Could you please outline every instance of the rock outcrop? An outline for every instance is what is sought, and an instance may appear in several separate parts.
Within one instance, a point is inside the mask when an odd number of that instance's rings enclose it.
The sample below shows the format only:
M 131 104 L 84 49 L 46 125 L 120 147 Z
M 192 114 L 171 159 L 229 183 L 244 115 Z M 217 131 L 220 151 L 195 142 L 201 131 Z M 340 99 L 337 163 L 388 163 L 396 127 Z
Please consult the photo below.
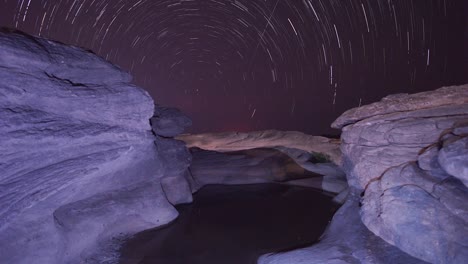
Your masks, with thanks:
M 163 137 L 175 137 L 183 133 L 186 128 L 192 126 L 192 121 L 178 109 L 165 107 L 156 106 L 155 109 L 154 115 L 151 119 L 151 125 L 153 130 L 156 135 Z
M 174 176 L 178 172 L 184 173 L 188 165 L 187 150 L 171 139 L 161 139 L 157 146 L 153 143 L 155 139 L 149 121 L 154 112 L 154 102 L 147 92 L 131 84 L 130 75 L 92 53 L 79 48 L 3 29 L 0 32 L 0 150 L 0 254 L 2 263 L 102 263 L 113 257 L 114 243 L 119 237 L 171 222 L 178 213 L 167 200 L 166 195 L 177 202 L 183 200 L 161 188 L 160 179 L 165 176 Z M 157 126 L 163 131 L 165 125 L 161 123 Z M 171 181 L 166 180 L 164 185 L 172 185 Z
M 468 156 L 468 85 L 454 87 L 447 87 L 432 91 L 415 94 L 402 94 L 385 97 L 379 102 L 347 111 L 333 123 L 333 128 L 342 128 L 342 136 L 343 168 L 346 172 L 350 191 L 346 202 L 336 214 L 320 242 L 312 247 L 279 254 L 271 254 L 263 256 L 259 263 L 400 263 L 465 263 L 468 258 L 468 190 L 467 186 Z
M 198 187 L 208 184 L 242 184 L 265 183 L 281 183 L 311 187 L 333 193 L 345 192 L 347 185 L 344 172 L 338 167 L 341 157 L 339 147 L 339 140 L 311 136 L 298 132 L 286 132 L 273 130 L 244 133 L 222 133 L 187 135 L 187 134 L 176 137 L 186 142 L 187 146 L 192 148 L 193 160 L 190 170 Z
M 468 155 L 466 125 L 468 118 L 468 85 L 456 87 L 446 87 L 433 91 L 416 94 L 389 96 L 376 103 L 346 112 L 333 125 L 337 128 L 343 127 L 342 146 L 344 165 L 350 185 L 364 192 L 361 213 L 363 223 L 375 234 L 413 256 L 431 263 L 462 263 L 468 259 L 468 191 L 466 184 L 468 168 Z
M 267 131 L 255 131 L 246 133 L 236 132 L 214 133 L 200 134 L 196 135 L 184 134 L 176 138 L 185 142 L 188 148 L 197 147 L 202 149 L 223 152 L 260 148 L 274 148 L 279 147 L 300 150 L 311 153 L 319 153 L 323 154 L 336 164 L 341 164 L 340 140 L 317 136 L 308 135 L 300 132 L 292 131 L 265 130 Z

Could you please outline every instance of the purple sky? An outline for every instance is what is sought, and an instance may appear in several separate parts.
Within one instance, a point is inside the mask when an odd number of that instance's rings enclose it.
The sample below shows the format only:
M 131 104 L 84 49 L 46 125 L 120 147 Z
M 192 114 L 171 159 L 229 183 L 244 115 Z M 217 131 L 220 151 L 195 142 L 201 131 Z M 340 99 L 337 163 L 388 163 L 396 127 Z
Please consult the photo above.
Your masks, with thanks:
M 468 2 L 463 0 L 139 0 L 0 0 L 0 25 L 19 29 L 28 33 L 91 49 L 134 75 L 136 84 L 148 90 L 158 104 L 180 108 L 194 120 L 191 132 L 242 131 L 268 129 L 297 130 L 313 134 L 335 133 L 328 127 L 334 119 L 347 109 L 375 101 L 388 94 L 406 92 L 410 93 L 433 89 L 443 86 L 468 82 L 467 29 Z

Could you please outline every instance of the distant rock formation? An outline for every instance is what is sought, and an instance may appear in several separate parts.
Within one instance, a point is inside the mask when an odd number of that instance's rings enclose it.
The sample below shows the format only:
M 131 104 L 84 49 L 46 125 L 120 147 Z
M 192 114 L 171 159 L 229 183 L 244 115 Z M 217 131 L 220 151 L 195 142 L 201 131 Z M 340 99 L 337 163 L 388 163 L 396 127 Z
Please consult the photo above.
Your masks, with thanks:
M 339 140 L 307 135 L 299 132 L 286 132 L 274 130 L 258 131 L 244 133 L 233 132 L 189 135 L 183 135 L 176 137 L 186 142 L 187 146 L 192 148 L 193 160 L 190 168 L 196 183 L 200 187 L 207 184 L 242 184 L 265 183 L 281 183 L 311 187 L 333 193 L 340 193 L 348 190 L 344 172 L 339 167 L 341 156 L 339 146 Z
M 291 149 L 302 150 L 306 152 L 322 153 L 327 156 L 330 160 L 336 164 L 341 164 L 340 140 L 317 136 L 313 136 L 294 131 L 265 130 L 267 131 L 255 131 L 246 133 L 236 132 L 214 133 L 210 133 L 194 135 L 181 135 L 176 138 L 187 143 L 187 147 L 197 147 L 202 149 L 223 152 L 260 148 L 270 148 L 281 147 Z
M 120 237 L 168 223 L 177 217 L 177 212 L 167 199 L 174 203 L 185 202 L 189 199 L 183 188 L 171 188 L 175 181 L 183 182 L 190 157 L 182 142 L 166 138 L 157 138 L 152 134 L 149 119 L 154 115 L 154 104 L 147 92 L 131 84 L 131 75 L 95 55 L 80 48 L 68 46 L 55 42 L 3 29 L 0 33 L 0 257 L 2 263 L 46 263 L 50 264 L 77 263 L 102 263 L 115 257 L 115 243 Z M 170 124 L 172 116 L 161 113 L 158 118 L 164 117 L 164 121 L 158 121 L 156 133 L 165 136 L 174 136 L 181 130 L 172 124 L 166 129 L 165 124 Z M 163 180 L 164 191 L 161 187 L 161 177 L 175 177 Z M 183 125 L 189 124 L 184 118 Z M 180 123 L 178 118 L 173 123 Z
M 343 167 L 347 175 L 350 191 L 347 201 L 335 215 L 330 226 L 319 243 L 311 247 L 284 253 L 265 255 L 260 259 L 259 264 L 318 263 L 465 263 L 468 258 L 468 190 L 466 184 L 468 164 L 468 85 L 454 87 L 447 87 L 432 91 L 415 94 L 402 94 L 385 97 L 379 102 L 347 111 L 333 123 L 333 127 L 343 129 L 342 136 Z

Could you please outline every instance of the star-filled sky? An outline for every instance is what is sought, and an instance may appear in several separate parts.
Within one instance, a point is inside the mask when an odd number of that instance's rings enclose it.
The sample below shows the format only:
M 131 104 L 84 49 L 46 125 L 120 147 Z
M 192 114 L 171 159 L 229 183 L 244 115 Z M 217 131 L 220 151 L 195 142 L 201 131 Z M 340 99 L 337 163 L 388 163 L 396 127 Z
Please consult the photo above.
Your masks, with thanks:
M 430 90 L 446 85 L 468 83 L 468 1 L 464 0 L 0 0 L 0 26 L 15 28 L 28 33 L 87 48 L 132 73 L 136 84 L 148 90 L 158 104 L 180 108 L 194 120 L 191 132 L 244 131 L 269 129 L 296 130 L 318 135 L 337 133 L 329 128 L 331 122 L 347 109 L 375 101 L 388 94 Z

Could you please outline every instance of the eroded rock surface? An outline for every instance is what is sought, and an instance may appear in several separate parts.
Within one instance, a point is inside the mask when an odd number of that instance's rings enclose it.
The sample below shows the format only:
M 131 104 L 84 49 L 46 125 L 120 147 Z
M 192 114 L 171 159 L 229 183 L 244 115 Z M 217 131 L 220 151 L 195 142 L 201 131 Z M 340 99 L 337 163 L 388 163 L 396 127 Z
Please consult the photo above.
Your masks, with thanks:
M 100 263 L 105 253 L 98 251 L 106 247 L 117 236 L 133 233 L 167 223 L 177 216 L 177 212 L 166 199 L 159 181 L 167 175 L 168 167 L 166 163 L 171 162 L 171 169 L 183 171 L 188 165 L 179 163 L 173 150 L 161 148 L 172 148 L 171 144 L 167 143 L 157 149 L 149 122 L 154 110 L 154 103 L 146 91 L 131 84 L 130 75 L 88 51 L 20 33 L 1 29 L 0 34 L 0 150 L 0 254 L 2 263 L 83 263 L 90 259 L 94 263 Z
M 154 115 L 151 119 L 151 125 L 153 130 L 155 134 L 164 137 L 174 137 L 179 135 L 184 132 L 186 128 L 192 125 L 192 121 L 178 109 L 165 107 L 156 106 L 155 109 Z
M 202 149 L 223 152 L 260 148 L 272 148 L 281 147 L 291 149 L 301 150 L 307 152 L 321 153 L 327 156 L 330 160 L 336 164 L 341 164 L 340 140 L 317 136 L 308 135 L 300 132 L 292 131 L 267 130 L 265 131 L 256 131 L 245 133 L 236 132 L 216 133 L 212 133 L 192 135 L 188 134 L 178 136 L 177 138 L 187 143 L 187 147 L 197 147 Z
M 212 134 L 182 135 L 177 138 L 186 142 L 188 147 L 191 147 L 194 158 L 191 167 L 192 174 L 199 187 L 208 184 L 241 184 L 264 183 L 281 183 L 311 187 L 333 193 L 340 193 L 347 189 L 345 174 L 337 164 L 341 159 L 339 147 L 339 140 L 311 136 L 298 132 L 285 132 L 273 130 L 244 133 L 222 133 Z
M 335 127 L 343 127 L 342 144 L 344 167 L 350 185 L 364 192 L 361 211 L 362 221 L 372 232 L 391 244 L 413 256 L 432 263 L 464 263 L 468 257 L 468 189 L 466 185 L 468 166 L 467 160 L 468 154 L 466 128 L 468 117 L 468 85 L 454 87 L 446 87 L 433 91 L 410 95 L 400 95 L 387 97 L 376 103 L 346 112 L 334 123 Z
M 447 87 L 432 91 L 410 95 L 402 94 L 389 96 L 376 103 L 347 111 L 333 123 L 333 127 L 342 129 L 343 168 L 346 172 L 350 191 L 346 202 L 334 217 L 328 229 L 319 243 L 311 247 L 283 253 L 265 255 L 259 260 L 260 264 L 301 263 L 455 263 L 465 263 L 468 258 L 468 190 L 466 184 L 467 171 L 468 105 L 468 85 L 454 87 Z

